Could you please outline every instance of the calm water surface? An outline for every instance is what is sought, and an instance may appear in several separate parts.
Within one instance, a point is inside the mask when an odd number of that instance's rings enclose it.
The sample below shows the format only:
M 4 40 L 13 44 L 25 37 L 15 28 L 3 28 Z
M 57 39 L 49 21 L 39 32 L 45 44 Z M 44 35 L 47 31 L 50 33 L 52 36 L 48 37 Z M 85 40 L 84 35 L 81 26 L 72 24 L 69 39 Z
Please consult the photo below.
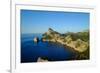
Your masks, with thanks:
M 21 63 L 33 62 L 37 62 L 38 57 L 44 57 L 48 59 L 50 61 L 58 61 L 73 60 L 75 58 L 76 54 L 76 53 L 68 48 L 67 48 L 62 45 L 58 43 L 44 42 L 40 41 L 37 43 L 36 44 L 33 40 L 34 37 L 39 37 L 40 40 L 42 36 L 42 34 L 22 34 L 21 37 Z

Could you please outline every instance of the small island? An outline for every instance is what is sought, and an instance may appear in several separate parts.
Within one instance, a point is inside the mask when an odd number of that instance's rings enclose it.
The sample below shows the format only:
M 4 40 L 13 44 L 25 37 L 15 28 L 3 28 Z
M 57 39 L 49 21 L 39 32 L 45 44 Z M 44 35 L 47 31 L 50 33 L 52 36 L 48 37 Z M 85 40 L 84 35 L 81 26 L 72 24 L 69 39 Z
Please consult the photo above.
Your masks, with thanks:
M 56 42 L 61 44 L 65 46 L 65 47 L 69 47 L 75 51 L 79 53 L 78 58 L 81 59 L 89 59 L 89 31 L 87 30 L 80 32 L 72 33 L 74 32 L 69 32 L 62 34 L 53 30 L 52 28 L 49 28 L 48 31 L 43 34 L 42 41 L 45 42 L 46 41 L 51 42 L 55 42 L 56 44 Z
M 35 42 L 39 42 L 39 38 L 37 37 L 36 37 L 32 40 Z

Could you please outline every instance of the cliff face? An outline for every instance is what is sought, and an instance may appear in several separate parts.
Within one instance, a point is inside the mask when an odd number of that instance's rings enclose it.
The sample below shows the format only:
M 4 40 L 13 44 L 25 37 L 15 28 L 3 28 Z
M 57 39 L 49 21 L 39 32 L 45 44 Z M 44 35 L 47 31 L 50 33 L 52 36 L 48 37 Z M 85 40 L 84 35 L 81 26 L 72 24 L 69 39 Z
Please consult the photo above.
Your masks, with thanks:
M 61 34 L 57 32 L 50 28 L 49 28 L 47 32 L 43 34 L 42 40 L 44 41 L 57 42 L 58 42 L 66 46 L 68 46 L 81 53 L 87 50 L 88 48 L 89 50 L 89 32 L 88 31 L 75 33 L 68 32 L 70 33 Z
M 56 42 L 56 41 L 60 36 L 60 34 L 52 29 L 50 27 L 47 32 L 43 34 L 43 41 L 49 41 Z

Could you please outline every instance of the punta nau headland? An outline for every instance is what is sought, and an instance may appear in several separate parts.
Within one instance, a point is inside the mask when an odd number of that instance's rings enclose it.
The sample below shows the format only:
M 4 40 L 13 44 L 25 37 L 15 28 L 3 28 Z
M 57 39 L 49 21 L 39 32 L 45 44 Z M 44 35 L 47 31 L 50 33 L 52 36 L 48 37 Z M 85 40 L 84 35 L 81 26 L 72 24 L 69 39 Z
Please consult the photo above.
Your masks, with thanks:
M 89 59 L 89 30 L 87 30 L 79 32 L 70 32 L 64 33 L 62 34 L 56 31 L 55 31 L 51 28 L 49 28 L 48 31 L 43 34 L 42 35 L 42 39 L 40 39 L 44 42 L 48 41 L 49 42 L 59 43 L 65 46 L 66 47 L 70 48 L 71 49 L 76 52 L 78 52 L 78 57 L 76 58 L 80 60 L 83 59 Z M 38 41 L 38 39 L 36 38 L 33 39 L 36 41 Z

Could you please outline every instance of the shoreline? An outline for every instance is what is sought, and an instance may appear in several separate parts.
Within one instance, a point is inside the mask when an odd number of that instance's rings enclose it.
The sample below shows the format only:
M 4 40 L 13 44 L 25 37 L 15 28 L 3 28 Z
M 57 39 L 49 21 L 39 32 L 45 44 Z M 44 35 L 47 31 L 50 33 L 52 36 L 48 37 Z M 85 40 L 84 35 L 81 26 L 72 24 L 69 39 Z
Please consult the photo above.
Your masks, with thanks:
M 49 40 L 45 41 L 47 40 L 43 41 L 44 42 L 49 42 L 58 43 L 64 46 L 66 50 L 66 48 L 67 48 L 73 52 L 75 52 L 77 54 L 75 58 L 75 60 L 85 60 L 90 59 L 90 58 L 89 52 L 90 54 L 89 49 L 88 47 L 85 51 L 81 52 L 72 47 L 65 44 L 63 44 L 59 42 L 55 41 L 57 42 L 51 41 L 50 40 L 48 41 Z
M 59 43 L 65 47 L 72 49 L 77 52 L 81 53 L 81 51 L 77 50 L 69 44 L 63 43 L 56 41 L 48 40 L 44 39 L 41 41 L 46 42 L 50 42 L 57 43 L 55 42 Z M 83 50 L 82 52 L 84 52 Z M 44 40 L 46 41 L 43 41 Z M 87 49 L 86 48 L 86 50 L 87 50 Z

